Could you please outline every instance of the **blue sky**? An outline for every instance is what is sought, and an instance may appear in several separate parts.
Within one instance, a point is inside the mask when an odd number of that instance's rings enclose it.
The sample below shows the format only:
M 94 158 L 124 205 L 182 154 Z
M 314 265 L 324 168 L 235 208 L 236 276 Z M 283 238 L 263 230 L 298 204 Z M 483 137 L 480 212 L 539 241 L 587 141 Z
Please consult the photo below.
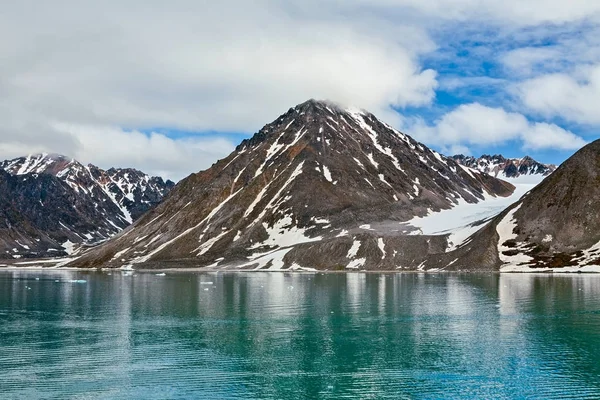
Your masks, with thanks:
M 133 0 L 126 3 L 110 0 L 91 5 L 71 0 L 43 3 L 25 0 L 8 4 L 0 17 L 0 34 L 7 39 L 0 44 L 0 159 L 44 151 L 62 153 L 103 167 L 130 166 L 174 179 L 202 170 L 229 153 L 241 141 L 295 105 L 311 98 L 328 99 L 344 105 L 361 107 L 443 153 L 497 153 L 517 157 L 528 154 L 544 162 L 560 163 L 586 143 L 599 137 L 600 115 L 596 109 L 600 99 L 600 2 L 587 0 L 505 0 L 501 2 L 480 0 L 344 0 L 257 0 L 253 2 L 229 0 L 207 4 L 191 0 L 170 2 Z

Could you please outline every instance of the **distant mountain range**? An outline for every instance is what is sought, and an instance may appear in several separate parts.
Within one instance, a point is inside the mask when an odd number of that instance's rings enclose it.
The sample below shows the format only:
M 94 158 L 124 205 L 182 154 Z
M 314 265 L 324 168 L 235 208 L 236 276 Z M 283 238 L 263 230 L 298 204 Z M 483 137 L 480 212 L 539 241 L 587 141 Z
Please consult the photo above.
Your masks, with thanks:
M 83 165 L 77 161 L 60 155 L 40 154 L 0 162 L 0 211 L 5 215 L 0 228 L 0 258 L 40 257 L 65 255 L 72 252 L 80 244 L 88 245 L 103 241 L 119 232 L 161 201 L 174 185 L 171 181 L 165 181 L 159 177 L 151 177 L 135 169 L 115 169 L 103 170 L 93 165 Z
M 506 158 L 501 155 L 483 155 L 477 158 L 460 154 L 452 156 L 455 161 L 462 165 L 488 174 L 498 178 L 510 180 L 525 176 L 530 176 L 546 177 L 556 170 L 557 166 L 552 164 L 544 164 L 540 163 L 528 156 L 521 158 Z
M 128 230 L 85 254 L 70 265 L 82 267 L 160 267 L 202 266 L 250 269 L 418 269 L 427 259 L 429 254 L 443 252 L 447 245 L 447 238 L 440 236 L 409 235 L 414 229 L 402 223 L 414 217 L 452 208 L 459 204 L 474 204 L 489 198 L 511 195 L 515 187 L 485 173 L 461 166 L 451 158 L 445 157 L 382 122 L 366 111 L 340 108 L 330 103 L 310 100 L 293 108 L 263 128 L 250 139 L 243 141 L 234 152 L 205 171 L 194 174 L 180 182 L 161 204 L 143 216 Z

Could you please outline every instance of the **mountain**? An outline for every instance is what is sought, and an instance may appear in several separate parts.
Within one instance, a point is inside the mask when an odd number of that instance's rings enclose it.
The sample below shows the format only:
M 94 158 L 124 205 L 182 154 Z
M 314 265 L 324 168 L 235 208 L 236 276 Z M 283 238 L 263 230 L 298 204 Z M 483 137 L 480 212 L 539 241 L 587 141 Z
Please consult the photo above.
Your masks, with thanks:
M 58 155 L 39 154 L 0 162 L 1 182 L 0 195 L 3 200 L 2 210 L 5 214 L 5 231 L 0 247 L 0 257 L 35 257 L 63 255 L 72 251 L 73 245 L 82 243 L 89 244 L 105 240 L 127 227 L 144 213 L 161 201 L 164 196 L 175 184 L 170 181 L 164 182 L 162 178 L 152 177 L 134 169 L 110 169 L 106 171 L 92 165 L 85 166 L 75 160 Z
M 473 236 L 468 243 L 454 254 L 461 260 L 457 264 L 458 268 L 469 263 L 469 259 L 478 258 L 486 268 L 508 271 L 538 271 L 542 270 L 569 271 L 600 271 L 600 208 L 596 199 L 600 198 L 600 141 L 595 141 L 580 150 L 555 170 L 552 174 L 514 204 L 493 219 Z
M 506 158 L 501 155 L 483 155 L 477 158 L 460 154 L 452 157 L 455 161 L 462 165 L 491 175 L 501 179 L 510 180 L 521 177 L 536 177 L 540 180 L 552 173 L 557 167 L 551 164 L 544 164 L 540 163 L 528 156 L 521 158 Z
M 33 225 L 31 221 L 22 213 L 19 206 L 15 204 L 21 199 L 16 198 L 17 192 L 14 188 L 20 186 L 24 192 L 30 192 L 32 189 L 26 179 L 23 186 L 22 178 L 14 177 L 0 169 L 0 258 L 21 258 L 23 252 L 29 252 L 33 248 L 41 250 L 40 255 L 51 255 L 52 251 L 50 249 L 56 247 L 56 242 L 49 238 L 45 232 Z M 60 183 L 52 177 L 48 175 L 44 186 L 60 185 Z
M 398 264 L 407 269 L 416 269 L 430 253 L 443 252 L 447 246 L 447 238 L 410 235 L 415 229 L 404 223 L 412 218 L 463 204 L 473 204 L 492 197 L 510 195 L 514 189 L 512 185 L 483 173 L 463 167 L 390 127 L 366 111 L 341 108 L 329 103 L 310 100 L 291 109 L 238 146 L 234 152 L 207 170 L 194 174 L 180 182 L 160 204 L 119 235 L 85 254 L 70 265 L 81 267 L 120 267 L 209 266 L 245 268 L 328 268 L 395 269 Z

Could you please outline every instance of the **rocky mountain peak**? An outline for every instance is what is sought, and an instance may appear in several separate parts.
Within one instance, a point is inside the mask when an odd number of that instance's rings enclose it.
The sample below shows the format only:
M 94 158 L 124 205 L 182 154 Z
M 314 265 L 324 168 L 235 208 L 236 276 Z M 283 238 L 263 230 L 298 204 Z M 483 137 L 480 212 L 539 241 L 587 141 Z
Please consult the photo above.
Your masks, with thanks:
M 234 263 L 253 265 L 259 254 L 277 253 L 282 255 L 303 244 L 329 243 L 337 240 L 350 241 L 354 235 L 366 235 L 380 230 L 382 235 L 400 235 L 406 232 L 401 223 L 434 210 L 449 209 L 462 202 L 474 203 L 490 196 L 502 196 L 511 193 L 514 188 L 509 184 L 461 166 L 384 123 L 368 112 L 336 107 L 326 102 L 310 100 L 289 110 L 238 146 L 234 152 L 205 171 L 197 173 L 182 181 L 157 208 L 144 216 L 127 233 L 96 249 L 80 261 L 81 265 L 102 260 L 116 265 L 145 263 L 177 259 L 204 265 Z M 292 264 L 291 259 L 283 263 L 289 268 Z M 261 265 L 274 265 L 272 261 Z

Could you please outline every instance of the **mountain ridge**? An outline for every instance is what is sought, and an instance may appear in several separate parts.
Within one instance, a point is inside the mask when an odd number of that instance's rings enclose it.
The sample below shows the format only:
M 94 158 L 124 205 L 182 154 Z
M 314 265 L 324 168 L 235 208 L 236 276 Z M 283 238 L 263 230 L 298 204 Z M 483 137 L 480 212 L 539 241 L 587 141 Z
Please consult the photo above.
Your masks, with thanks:
M 3 191 L 2 195 L 10 205 L 5 202 L 4 207 L 16 210 L 20 220 L 27 220 L 30 227 L 36 227 L 28 234 L 18 233 L 13 225 L 13 233 L 5 232 L 5 237 L 20 237 L 20 243 L 26 243 L 24 247 L 15 242 L 5 241 L 4 247 L 0 248 L 0 258 L 56 256 L 71 252 L 75 244 L 89 244 L 104 241 L 128 226 L 149 209 L 159 203 L 166 193 L 174 186 L 174 182 L 164 181 L 158 177 L 150 177 L 138 170 L 112 168 L 105 171 L 91 164 L 86 166 L 71 158 L 55 154 L 40 153 L 0 162 L 0 169 L 2 173 Z
M 537 161 L 528 155 L 521 158 L 506 158 L 500 154 L 491 155 L 485 154 L 479 157 L 467 156 L 459 154 L 452 157 L 455 161 L 462 165 L 488 174 L 501 179 L 510 180 L 525 176 L 536 176 L 542 179 L 556 170 L 557 166 L 553 164 L 544 164 Z

